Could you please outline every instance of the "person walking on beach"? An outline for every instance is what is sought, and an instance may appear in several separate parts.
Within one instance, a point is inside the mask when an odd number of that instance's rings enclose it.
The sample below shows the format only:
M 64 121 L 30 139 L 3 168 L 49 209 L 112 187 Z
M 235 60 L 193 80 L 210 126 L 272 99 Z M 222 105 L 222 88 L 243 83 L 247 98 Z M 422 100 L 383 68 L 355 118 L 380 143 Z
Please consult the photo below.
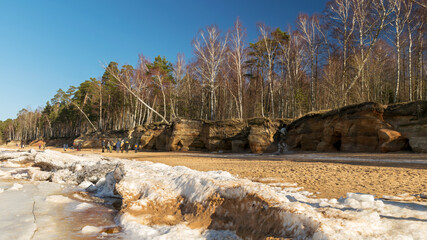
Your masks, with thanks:
M 121 144 L 120 140 L 117 140 L 116 146 L 116 150 L 118 154 L 120 152 Z
M 278 153 L 280 154 L 288 151 L 287 146 L 285 142 L 287 131 L 285 126 L 283 127 L 279 130 L 280 137 L 279 135 L 280 139 L 278 145 Z
M 111 153 L 111 146 L 110 141 L 107 141 L 107 146 L 106 144 L 107 150 L 107 152 Z
M 102 140 L 102 144 L 101 142 L 102 146 L 102 153 L 104 153 L 105 149 L 105 140 Z
M 126 140 L 125 143 L 125 150 L 127 154 L 129 149 L 129 145 L 130 145 L 128 140 Z

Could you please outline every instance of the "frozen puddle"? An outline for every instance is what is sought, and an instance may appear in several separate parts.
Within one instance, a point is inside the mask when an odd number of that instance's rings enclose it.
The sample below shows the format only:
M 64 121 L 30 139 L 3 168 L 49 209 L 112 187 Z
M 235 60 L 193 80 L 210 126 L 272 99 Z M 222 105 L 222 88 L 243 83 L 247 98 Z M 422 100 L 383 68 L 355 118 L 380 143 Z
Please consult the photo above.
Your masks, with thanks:
M 0 238 L 11 239 L 172 239 L 261 239 L 270 238 L 317 239 L 427 239 L 427 205 L 417 202 L 403 202 L 375 199 L 373 195 L 349 193 L 345 199 L 310 199 L 311 194 L 297 187 L 292 183 L 281 184 L 277 183 L 269 185 L 235 177 L 223 171 L 200 172 L 181 166 L 173 167 L 162 164 L 107 158 L 97 155 L 75 156 L 52 151 L 38 152 L 12 152 L 0 151 L 0 179 L 10 179 L 0 182 L 0 199 L 3 203 L 0 207 Z M 267 182 L 272 179 L 260 179 Z
M 8 181 L 0 180 L 0 188 L 4 190 L 0 194 L 0 239 L 91 239 L 115 227 L 114 218 L 117 211 L 102 205 L 95 203 L 82 202 L 69 197 L 65 193 L 70 191 L 60 184 L 49 182 L 37 182 L 19 181 L 19 183 Z M 122 239 L 119 234 L 112 234 L 108 239 Z M 97 228 L 97 231 L 84 231 L 86 227 Z

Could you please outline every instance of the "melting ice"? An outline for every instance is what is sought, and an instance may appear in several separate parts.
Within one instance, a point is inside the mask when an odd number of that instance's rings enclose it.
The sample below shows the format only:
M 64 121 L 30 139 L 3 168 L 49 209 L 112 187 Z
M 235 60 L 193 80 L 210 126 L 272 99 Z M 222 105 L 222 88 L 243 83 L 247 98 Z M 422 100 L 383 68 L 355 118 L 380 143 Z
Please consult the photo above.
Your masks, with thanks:
M 108 158 L 97 155 L 74 156 L 53 151 L 35 152 L 17 152 L 2 150 L 0 154 L 0 202 L 0 231 L 4 239 L 46 239 L 94 237 L 112 239 L 254 239 L 270 237 L 277 237 L 303 239 L 427 239 L 427 206 L 419 202 L 403 202 L 380 200 L 369 194 L 348 193 L 344 199 L 312 199 L 309 193 L 302 192 L 292 184 L 288 186 L 284 184 L 268 185 L 237 178 L 223 171 L 200 172 L 181 166 L 173 167 L 162 164 Z M 120 213 L 104 205 L 109 202 L 111 207 L 115 202 L 119 202 Z M 85 219 L 80 225 L 75 222 Z

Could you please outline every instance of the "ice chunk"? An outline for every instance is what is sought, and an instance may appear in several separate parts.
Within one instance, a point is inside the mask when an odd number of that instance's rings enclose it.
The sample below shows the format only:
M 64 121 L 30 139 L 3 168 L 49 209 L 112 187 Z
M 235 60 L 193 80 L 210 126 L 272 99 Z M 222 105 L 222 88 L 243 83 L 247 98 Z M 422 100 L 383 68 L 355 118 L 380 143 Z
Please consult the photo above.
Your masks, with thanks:
M 89 181 L 85 181 L 81 182 L 78 186 L 78 188 L 83 189 L 87 189 L 89 187 L 93 185 L 93 183 Z
M 84 234 L 89 234 L 100 233 L 103 229 L 102 227 L 90 226 L 86 226 L 82 228 L 81 232 Z
M 14 189 L 15 191 L 23 188 L 23 185 L 22 185 L 18 183 L 14 183 L 12 187 L 7 190 L 9 190 L 13 191 Z
M 89 203 L 80 203 L 77 205 L 76 206 L 74 210 L 77 211 L 84 211 L 90 208 L 94 207 L 94 205 Z
M 61 183 L 76 184 L 77 182 L 76 175 L 68 169 L 62 169 L 53 173 L 52 180 L 53 182 L 57 183 Z
M 69 198 L 61 195 L 51 195 L 46 198 L 46 201 L 56 203 L 69 203 L 73 201 Z
M 33 168 L 29 170 L 29 174 L 32 180 L 35 181 L 46 181 L 51 178 L 52 174 L 51 172 L 44 171 L 40 171 L 40 170 L 36 168 Z

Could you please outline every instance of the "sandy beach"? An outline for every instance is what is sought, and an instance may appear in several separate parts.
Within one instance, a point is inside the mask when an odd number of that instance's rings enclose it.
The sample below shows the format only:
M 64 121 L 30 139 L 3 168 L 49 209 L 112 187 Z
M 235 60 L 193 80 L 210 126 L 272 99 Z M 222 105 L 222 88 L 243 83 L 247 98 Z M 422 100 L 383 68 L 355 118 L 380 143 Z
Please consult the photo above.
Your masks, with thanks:
M 102 153 L 101 149 L 84 149 L 81 151 L 69 150 L 65 153 L 74 154 L 100 154 L 104 156 L 162 163 L 172 166 L 185 166 L 198 171 L 215 171 L 219 170 L 226 171 L 241 178 L 247 178 L 251 180 L 266 183 L 289 183 L 315 194 L 311 197 L 322 198 L 334 198 L 345 197 L 347 192 L 357 192 L 375 195 L 378 199 L 384 196 L 409 196 L 427 192 L 427 154 L 403 153 L 392 153 L 388 154 L 378 153 L 322 153 L 298 152 L 281 155 L 265 154 L 229 154 L 194 152 L 137 152 L 131 151 L 123 153 Z M 64 152 L 62 148 L 47 147 L 49 149 Z M 414 200 L 427 202 L 427 200 L 417 197 Z M 2 145 L 2 147 L 15 149 L 16 147 Z M 25 149 L 38 148 L 25 146 Z
M 204 171 L 223 170 L 242 178 L 246 178 L 265 183 L 296 183 L 296 187 L 301 187 L 305 190 L 314 193 L 316 198 L 334 198 L 345 197 L 347 192 L 357 192 L 371 194 L 379 198 L 385 196 L 414 195 L 427 192 L 427 154 L 399 153 L 390 154 L 370 153 L 297 153 L 278 155 L 266 154 L 262 155 L 248 154 L 229 154 L 190 152 L 186 153 L 180 152 L 137 152 L 129 151 L 129 153 L 101 153 L 101 149 L 85 149 L 81 151 L 67 151 L 67 153 L 78 154 L 101 154 L 105 156 L 163 163 L 172 166 L 185 166 L 195 170 Z M 415 198 L 419 201 L 427 201 L 427 199 Z
M 332 237 L 339 239 L 349 239 L 356 236 L 360 239 L 383 236 L 387 239 L 402 239 L 402 236 L 414 239 L 422 239 L 425 234 L 425 211 L 426 207 L 425 190 L 427 162 L 425 155 L 406 153 L 389 154 L 323 153 L 302 152 L 279 155 L 269 154 L 262 155 L 243 153 L 239 154 L 190 152 L 153 152 L 103 153 L 98 149 L 87 149 L 80 151 L 51 148 L 45 151 L 33 151 L 28 147 L 22 150 L 2 149 L 0 176 L 7 181 L 0 188 L 1 195 L 11 206 L 18 198 L 28 199 L 22 204 L 23 214 L 9 214 L 7 205 L 2 207 L 0 222 L 19 222 L 29 218 L 28 224 L 20 226 L 22 231 L 9 231 L 6 224 L 2 230 L 9 236 L 33 236 L 37 239 L 55 239 L 54 235 L 78 234 L 83 237 L 109 237 L 117 239 L 168 239 L 172 236 L 182 236 L 178 239 L 238 239 L 242 238 L 273 239 Z M 56 227 L 50 223 L 61 222 L 60 226 L 67 224 L 60 220 L 52 220 L 50 212 L 59 208 L 62 213 L 78 218 L 87 216 L 88 221 L 72 229 Z M 99 208 L 106 208 L 106 215 L 98 218 Z M 108 203 L 112 199 L 118 203 L 113 209 Z M 102 222 L 103 218 L 116 220 L 113 222 Z M 38 229 L 52 229 L 45 232 Z

